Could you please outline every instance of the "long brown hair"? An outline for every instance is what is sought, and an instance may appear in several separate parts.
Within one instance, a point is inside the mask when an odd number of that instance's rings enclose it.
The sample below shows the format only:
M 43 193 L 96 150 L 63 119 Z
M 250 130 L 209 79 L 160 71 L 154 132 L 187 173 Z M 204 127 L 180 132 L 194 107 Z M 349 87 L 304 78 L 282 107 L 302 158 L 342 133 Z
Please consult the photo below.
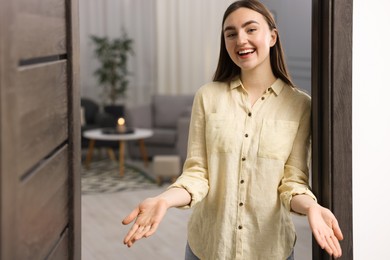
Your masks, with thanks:
M 223 32 L 223 26 L 226 19 L 231 13 L 240 8 L 247 8 L 262 14 L 268 24 L 270 30 L 276 29 L 276 23 L 271 13 L 263 4 L 256 0 L 241 0 L 233 3 L 227 8 L 224 14 L 222 24 L 221 37 L 220 52 L 219 59 L 216 71 L 214 75 L 213 81 L 228 82 L 236 78 L 240 75 L 241 70 L 231 59 L 225 47 L 225 38 Z M 277 30 L 275 30 L 277 37 L 276 43 L 270 50 L 270 59 L 272 71 L 275 76 L 281 79 L 289 85 L 294 86 L 291 78 L 288 72 L 283 50 L 279 35 Z

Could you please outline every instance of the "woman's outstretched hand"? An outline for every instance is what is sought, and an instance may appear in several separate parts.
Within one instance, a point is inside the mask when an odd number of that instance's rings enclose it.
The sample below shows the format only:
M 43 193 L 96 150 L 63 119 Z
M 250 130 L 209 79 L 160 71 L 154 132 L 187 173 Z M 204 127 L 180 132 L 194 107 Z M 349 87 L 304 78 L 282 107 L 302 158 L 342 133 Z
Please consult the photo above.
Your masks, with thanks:
M 291 207 L 293 211 L 301 214 L 307 215 L 309 224 L 311 228 L 313 234 L 317 242 L 321 248 L 326 250 L 328 254 L 338 259 L 342 254 L 341 247 L 339 241 L 343 239 L 343 235 L 340 228 L 337 220 L 333 213 L 328 209 L 320 205 L 309 196 L 304 194 L 293 196 L 291 203 Z
M 122 224 L 127 225 L 134 221 L 134 223 L 124 239 L 124 244 L 130 247 L 137 241 L 144 237 L 148 237 L 154 233 L 157 229 L 162 220 L 166 213 L 168 208 L 168 204 L 165 199 L 156 197 L 157 198 L 149 198 L 140 203 L 122 222 Z
M 327 251 L 327 253 L 336 258 L 341 257 L 342 253 L 339 241 L 343 239 L 343 235 L 336 218 L 330 210 L 321 206 L 317 204 L 309 208 L 307 214 L 308 220 L 314 236 L 317 242 L 321 248 Z
M 130 247 L 138 240 L 144 237 L 148 237 L 153 234 L 154 234 L 166 213 L 170 207 L 178 207 L 188 205 L 191 201 L 191 195 L 185 189 L 181 188 L 172 188 L 167 190 L 161 194 L 155 197 L 146 199 L 137 206 L 122 222 L 122 224 L 127 225 L 134 221 L 133 225 L 127 234 L 123 241 L 126 246 Z

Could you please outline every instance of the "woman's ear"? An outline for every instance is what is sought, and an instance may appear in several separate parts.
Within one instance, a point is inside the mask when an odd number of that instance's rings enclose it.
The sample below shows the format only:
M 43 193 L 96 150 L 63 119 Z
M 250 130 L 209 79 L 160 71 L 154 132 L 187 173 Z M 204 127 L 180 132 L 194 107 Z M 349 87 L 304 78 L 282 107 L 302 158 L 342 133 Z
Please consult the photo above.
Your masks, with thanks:
M 272 29 L 271 34 L 270 46 L 273 47 L 276 43 L 278 35 L 277 31 L 276 29 Z

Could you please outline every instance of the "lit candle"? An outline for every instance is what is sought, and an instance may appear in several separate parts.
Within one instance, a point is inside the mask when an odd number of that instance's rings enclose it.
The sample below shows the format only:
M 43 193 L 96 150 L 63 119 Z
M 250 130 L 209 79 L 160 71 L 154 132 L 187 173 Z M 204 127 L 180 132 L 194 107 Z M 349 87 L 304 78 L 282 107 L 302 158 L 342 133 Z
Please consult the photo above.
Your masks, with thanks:
M 119 118 L 117 122 L 117 131 L 120 133 L 124 133 L 126 131 L 125 120 L 124 118 Z

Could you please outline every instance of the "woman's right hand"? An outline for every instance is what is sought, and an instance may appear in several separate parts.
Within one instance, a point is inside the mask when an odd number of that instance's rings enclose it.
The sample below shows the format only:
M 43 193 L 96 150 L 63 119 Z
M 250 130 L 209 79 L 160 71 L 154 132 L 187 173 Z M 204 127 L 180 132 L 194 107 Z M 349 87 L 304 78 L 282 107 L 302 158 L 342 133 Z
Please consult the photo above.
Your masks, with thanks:
M 134 224 L 129 231 L 124 239 L 124 244 L 130 247 L 137 241 L 144 237 L 146 238 L 153 234 L 157 229 L 162 220 L 166 213 L 169 206 L 167 202 L 164 198 L 157 197 L 153 198 L 149 198 L 140 203 L 122 222 L 122 224 L 127 225 L 135 220 Z

